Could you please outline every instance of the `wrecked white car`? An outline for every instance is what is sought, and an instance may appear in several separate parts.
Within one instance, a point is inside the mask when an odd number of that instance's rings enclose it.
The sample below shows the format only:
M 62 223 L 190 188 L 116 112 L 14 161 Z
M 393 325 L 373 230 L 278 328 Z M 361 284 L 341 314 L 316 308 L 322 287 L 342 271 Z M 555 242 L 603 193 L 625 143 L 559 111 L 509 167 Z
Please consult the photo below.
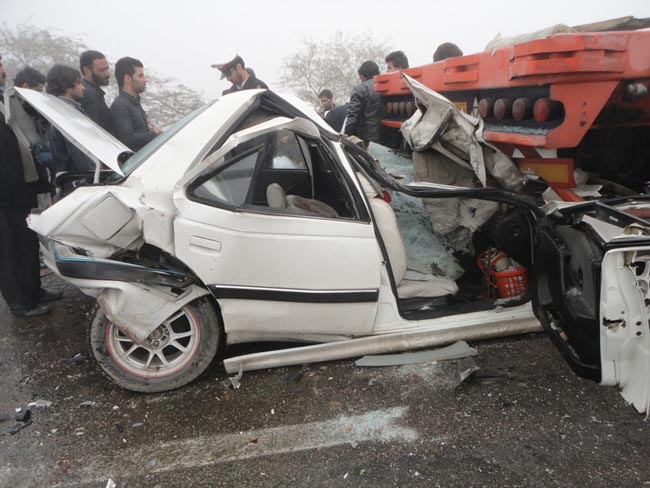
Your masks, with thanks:
M 506 191 L 487 188 L 453 188 L 421 183 L 403 184 L 391 177 L 364 151 L 332 132 L 312 110 L 263 89 L 229 94 L 187 116 L 135 154 L 64 103 L 43 93 L 11 88 L 5 98 L 21 102 L 9 106 L 8 120 L 20 131 L 21 104 L 30 104 L 92 158 L 112 170 L 89 178 L 93 183 L 79 186 L 47 210 L 30 216 L 29 226 L 39 234 L 48 267 L 98 301 L 90 332 L 92 351 L 103 370 L 123 388 L 148 392 L 172 389 L 196 379 L 228 344 L 256 341 L 295 341 L 311 345 L 231 358 L 225 362 L 227 371 L 247 370 L 415 349 L 466 339 L 480 339 L 538 330 L 537 317 L 577 373 L 606 385 L 619 385 L 626 399 L 642 412 L 648 411 L 650 269 L 649 200 L 643 197 L 553 207 L 544 212 L 534 203 Z M 459 262 L 467 273 L 457 280 L 441 274 L 435 264 L 454 255 L 453 242 L 432 254 L 430 271 L 409 269 L 407 252 L 388 193 L 413 199 L 470 199 L 496 202 L 498 209 L 474 234 L 473 255 Z

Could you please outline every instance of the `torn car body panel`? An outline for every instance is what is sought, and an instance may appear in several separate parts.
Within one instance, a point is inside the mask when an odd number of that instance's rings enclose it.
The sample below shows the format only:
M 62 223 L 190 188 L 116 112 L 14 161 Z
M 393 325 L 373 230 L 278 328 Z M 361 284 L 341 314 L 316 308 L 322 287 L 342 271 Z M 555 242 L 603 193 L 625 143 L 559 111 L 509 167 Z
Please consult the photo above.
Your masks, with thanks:
M 461 111 L 448 99 L 406 75 L 401 74 L 416 100 L 417 111 L 402 126 L 401 131 L 409 146 L 416 152 L 431 150 L 438 152 L 462 167 L 471 170 L 483 187 L 487 186 L 487 174 L 493 176 L 503 188 L 516 192 L 522 191 L 523 177 L 515 163 L 507 156 L 483 139 L 483 120 Z
M 38 108 L 39 113 L 44 117 L 54 126 L 71 142 L 87 156 L 97 163 L 102 163 L 118 174 L 122 174 L 119 162 L 125 156 L 132 153 L 130 149 L 110 134 L 94 123 L 81 112 L 55 97 L 30 89 L 12 87 L 5 92 L 7 122 L 16 130 L 20 130 L 20 124 L 19 119 L 24 122 L 29 117 L 24 111 L 21 103 L 26 102 L 33 106 Z
M 137 344 L 141 344 L 162 322 L 171 318 L 184 306 L 198 298 L 209 295 L 206 289 L 193 284 L 177 296 L 169 288 L 139 285 L 122 282 L 102 282 L 96 284 L 103 289 L 97 299 L 99 305 L 110 320 Z
M 650 290 L 650 254 L 647 247 L 625 247 L 608 251 L 603 258 L 602 275 L 600 323 L 601 363 L 601 383 L 605 385 L 619 386 L 623 397 L 638 410 L 647 414 L 650 410 L 650 385 L 648 381 L 648 375 L 650 371 L 650 334 L 648 330 L 649 319 L 647 306 Z
M 126 187 L 104 187 L 91 186 L 79 188 L 58 203 L 38 214 L 30 214 L 29 225 L 35 232 L 65 245 L 82 247 L 94 257 L 108 257 L 120 250 L 137 249 L 142 245 L 142 218 L 137 214 L 145 211 L 139 200 L 139 195 Z

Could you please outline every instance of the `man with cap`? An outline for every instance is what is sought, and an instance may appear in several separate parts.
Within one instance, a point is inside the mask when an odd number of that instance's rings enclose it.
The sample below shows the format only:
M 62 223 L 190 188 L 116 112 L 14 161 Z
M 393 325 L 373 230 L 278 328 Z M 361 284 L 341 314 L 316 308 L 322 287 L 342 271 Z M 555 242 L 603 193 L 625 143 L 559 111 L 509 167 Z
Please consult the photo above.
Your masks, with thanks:
M 253 70 L 245 67 L 244 61 L 238 54 L 230 61 L 225 63 L 213 64 L 212 67 L 218 69 L 221 73 L 220 80 L 225 78 L 232 84 L 231 88 L 224 90 L 222 95 L 224 95 L 242 90 L 253 89 L 268 89 L 268 86 L 262 81 L 257 79 Z

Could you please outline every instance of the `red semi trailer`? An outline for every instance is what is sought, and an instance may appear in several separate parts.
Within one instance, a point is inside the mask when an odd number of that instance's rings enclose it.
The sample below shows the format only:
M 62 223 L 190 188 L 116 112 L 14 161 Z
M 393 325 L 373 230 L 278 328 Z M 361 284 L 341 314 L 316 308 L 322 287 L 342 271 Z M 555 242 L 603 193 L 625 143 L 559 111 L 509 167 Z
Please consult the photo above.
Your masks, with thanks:
M 650 175 L 650 30 L 565 33 L 403 70 L 411 77 L 448 98 L 460 109 L 484 120 L 484 138 L 515 160 L 523 171 L 534 173 L 544 179 L 566 199 L 577 199 L 571 190 L 575 186 L 574 169 L 580 168 L 591 176 L 594 182 L 612 182 L 622 191 L 643 192 Z M 398 147 L 400 143 L 399 127 L 415 110 L 412 96 L 398 71 L 375 77 L 375 88 L 382 96 L 387 115 L 383 122 L 386 146 Z

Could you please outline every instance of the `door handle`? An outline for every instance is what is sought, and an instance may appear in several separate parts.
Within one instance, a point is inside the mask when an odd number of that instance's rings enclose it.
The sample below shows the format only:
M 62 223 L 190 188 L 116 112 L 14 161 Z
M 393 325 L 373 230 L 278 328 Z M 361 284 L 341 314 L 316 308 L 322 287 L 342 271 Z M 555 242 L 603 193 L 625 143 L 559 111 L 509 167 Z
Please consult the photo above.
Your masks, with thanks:
M 189 240 L 190 247 L 198 252 L 201 252 L 213 255 L 219 255 L 222 249 L 222 242 L 198 236 L 190 236 L 190 242 Z

